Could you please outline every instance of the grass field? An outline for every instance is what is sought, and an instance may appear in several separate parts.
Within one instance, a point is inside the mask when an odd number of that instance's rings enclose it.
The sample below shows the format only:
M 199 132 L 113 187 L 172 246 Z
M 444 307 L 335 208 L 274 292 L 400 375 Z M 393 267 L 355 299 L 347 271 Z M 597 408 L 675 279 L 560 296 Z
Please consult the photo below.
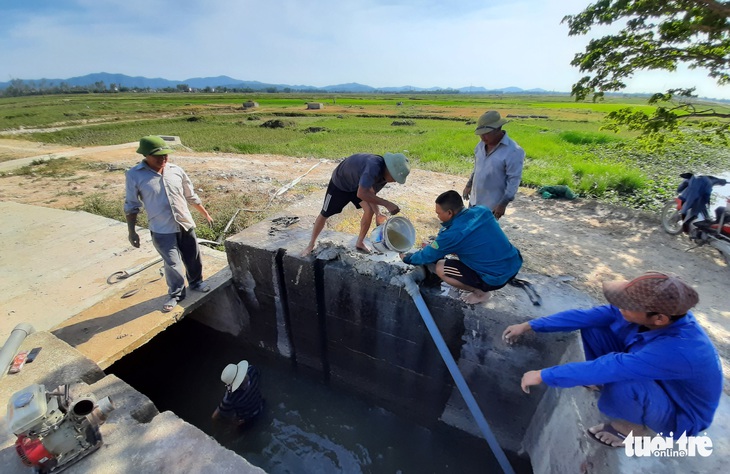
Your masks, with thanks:
M 420 168 L 465 175 L 473 168 L 473 149 L 479 139 L 473 133 L 475 120 L 486 110 L 495 109 L 512 119 L 505 129 L 525 150 L 527 155 L 522 185 L 534 187 L 561 184 L 567 185 L 581 195 L 621 201 L 636 206 L 654 208 L 672 193 L 679 172 L 690 170 L 697 172 L 716 172 L 730 168 L 728 150 L 685 143 L 651 156 L 635 145 L 636 136 L 628 133 L 617 134 L 600 130 L 606 113 L 628 106 L 651 110 L 642 99 L 609 99 L 604 103 L 574 102 L 568 96 L 488 95 L 392 95 L 212 94 L 126 94 L 107 94 L 59 95 L 0 99 L 0 129 L 35 129 L 32 133 L 22 135 L 25 139 L 78 146 L 105 145 L 135 141 L 144 135 L 159 134 L 178 135 L 186 146 L 196 151 L 257 154 L 276 154 L 297 157 L 341 158 L 357 152 L 404 152 Z M 281 120 L 283 128 L 268 128 L 261 125 L 271 120 Z M 260 107 L 242 110 L 241 103 L 254 99 Z M 322 110 L 306 110 L 306 102 L 322 102 Z

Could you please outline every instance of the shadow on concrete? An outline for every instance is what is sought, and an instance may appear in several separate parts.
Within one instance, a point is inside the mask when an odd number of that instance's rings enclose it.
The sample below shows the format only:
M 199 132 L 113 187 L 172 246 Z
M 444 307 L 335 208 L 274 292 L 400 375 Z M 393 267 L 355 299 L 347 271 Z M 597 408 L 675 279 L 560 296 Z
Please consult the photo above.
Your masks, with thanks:
M 161 308 L 168 298 L 164 281 L 141 288 L 139 292 L 128 299 L 120 299 L 121 294 L 103 301 L 52 329 L 53 334 L 74 347 L 79 348 L 90 341 L 81 351 L 104 368 L 103 361 L 108 359 L 120 350 L 124 351 L 131 345 L 133 340 L 142 339 L 148 340 L 163 329 L 183 318 L 205 303 L 215 298 L 219 290 L 230 284 L 230 271 L 227 266 L 205 280 L 211 286 L 211 291 L 205 294 L 187 289 L 186 298 L 168 313 L 161 312 Z M 126 339 L 129 335 L 134 337 Z
M 52 333 L 72 346 L 76 347 L 88 341 L 93 337 L 98 334 L 123 325 L 149 314 L 157 312 L 166 318 L 170 315 L 175 322 L 183 317 L 186 301 L 181 301 L 174 310 L 168 313 L 161 313 L 159 310 L 168 299 L 167 294 L 144 301 L 110 314 L 89 319 L 85 319 L 57 329 L 53 330 Z

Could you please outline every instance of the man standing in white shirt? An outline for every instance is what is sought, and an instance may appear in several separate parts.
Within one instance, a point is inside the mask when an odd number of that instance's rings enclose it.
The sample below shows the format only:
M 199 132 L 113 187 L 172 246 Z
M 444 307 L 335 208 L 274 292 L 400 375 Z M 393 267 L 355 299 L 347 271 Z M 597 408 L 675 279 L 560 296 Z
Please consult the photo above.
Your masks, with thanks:
M 514 199 L 521 180 L 525 154 L 524 150 L 502 130 L 502 126 L 508 122 L 496 111 L 488 111 L 479 118 L 475 134 L 481 138 L 475 149 L 475 163 L 474 170 L 462 194 L 464 199 L 469 201 L 470 206 L 481 205 L 489 208 L 497 220 L 503 216 L 509 203 Z
M 181 167 L 167 162 L 168 154 L 174 152 L 160 136 L 148 136 L 142 138 L 137 152 L 145 157 L 141 162 L 126 172 L 126 193 L 124 209 L 128 226 L 128 237 L 131 244 L 138 248 L 140 244 L 139 236 L 136 231 L 137 216 L 143 206 L 147 212 L 149 227 L 153 244 L 163 260 L 169 297 L 163 305 L 162 312 L 170 312 L 185 296 L 185 277 L 190 287 L 194 291 L 207 292 L 211 289 L 203 280 L 202 271 L 202 262 L 195 232 L 195 223 L 189 209 L 188 205 L 197 209 L 210 224 L 213 220 L 195 192 L 192 182 Z

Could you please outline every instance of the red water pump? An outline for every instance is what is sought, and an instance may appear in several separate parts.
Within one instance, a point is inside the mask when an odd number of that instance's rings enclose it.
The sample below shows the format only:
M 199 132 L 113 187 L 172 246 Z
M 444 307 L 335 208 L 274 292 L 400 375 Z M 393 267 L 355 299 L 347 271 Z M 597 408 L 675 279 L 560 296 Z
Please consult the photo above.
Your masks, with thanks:
M 15 446 L 20 459 L 25 465 L 34 467 L 40 473 L 60 472 L 101 447 L 102 440 L 99 428 L 104 422 L 114 406 L 109 396 L 97 401 L 93 394 L 84 392 L 77 387 L 62 385 L 52 392 L 47 392 L 44 385 L 34 384 L 14 394 L 9 401 L 7 418 L 12 432 L 17 436 Z

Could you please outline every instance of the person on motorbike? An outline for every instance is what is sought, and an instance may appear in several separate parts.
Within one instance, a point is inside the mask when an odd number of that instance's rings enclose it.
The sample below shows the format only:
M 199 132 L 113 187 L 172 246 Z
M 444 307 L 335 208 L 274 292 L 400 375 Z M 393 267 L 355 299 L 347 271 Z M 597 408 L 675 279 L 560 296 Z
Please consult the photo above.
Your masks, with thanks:
M 701 216 L 709 219 L 709 213 L 708 209 L 712 192 L 713 186 L 724 186 L 728 182 L 724 179 L 706 175 L 694 175 L 690 173 L 679 175 L 685 179 L 679 186 L 677 190 L 679 197 L 682 202 L 682 207 L 680 212 L 685 226 L 688 226 L 690 222 L 697 219 Z

